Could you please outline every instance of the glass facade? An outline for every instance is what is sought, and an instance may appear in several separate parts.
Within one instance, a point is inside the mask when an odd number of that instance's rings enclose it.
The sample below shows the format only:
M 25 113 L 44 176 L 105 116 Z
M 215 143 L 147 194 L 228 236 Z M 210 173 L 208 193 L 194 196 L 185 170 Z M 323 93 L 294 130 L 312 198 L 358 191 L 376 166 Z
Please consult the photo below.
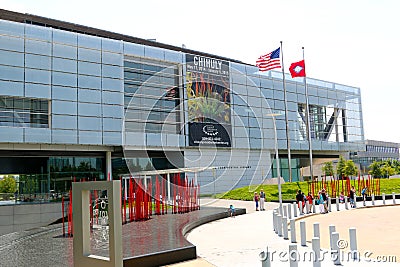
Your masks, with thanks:
M 18 192 L 26 198 L 33 198 L 35 194 L 44 194 L 49 192 L 60 193 L 68 192 L 71 188 L 73 181 L 80 181 L 84 180 L 89 181 L 100 180 L 104 180 L 104 159 L 97 157 L 48 157 L 36 163 L 39 164 L 40 173 L 33 170 L 25 170 L 25 173 L 19 173 L 18 186 Z M 34 161 L 32 158 L 25 158 L 25 161 Z M 21 162 L 13 162 L 16 164 L 21 164 Z

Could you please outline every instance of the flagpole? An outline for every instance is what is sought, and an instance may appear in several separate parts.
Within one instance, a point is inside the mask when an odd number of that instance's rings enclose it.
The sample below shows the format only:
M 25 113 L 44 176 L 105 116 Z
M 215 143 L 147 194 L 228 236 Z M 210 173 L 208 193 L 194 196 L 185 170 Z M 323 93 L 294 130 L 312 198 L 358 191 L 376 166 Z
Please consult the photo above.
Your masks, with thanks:
M 305 71 L 304 79 L 304 83 L 306 99 L 306 107 L 307 129 L 307 133 L 309 146 L 309 150 L 310 168 L 310 173 L 311 181 L 315 180 L 314 179 L 313 172 L 313 166 L 312 151 L 311 132 L 310 127 L 311 129 L 310 123 L 309 104 L 308 90 L 307 86 L 306 77 L 306 73 Z M 303 60 L 305 63 L 304 58 L 304 47 L 302 47 L 303 56 Z
M 292 175 L 291 158 L 290 139 L 289 127 L 288 116 L 288 112 L 287 95 L 285 79 L 284 67 L 283 48 L 283 43 L 284 42 L 280 41 L 281 47 L 281 52 L 282 60 L 281 58 L 282 64 L 282 68 L 283 85 L 284 95 L 285 113 L 286 133 L 287 144 L 288 158 L 289 178 L 289 182 L 292 182 Z

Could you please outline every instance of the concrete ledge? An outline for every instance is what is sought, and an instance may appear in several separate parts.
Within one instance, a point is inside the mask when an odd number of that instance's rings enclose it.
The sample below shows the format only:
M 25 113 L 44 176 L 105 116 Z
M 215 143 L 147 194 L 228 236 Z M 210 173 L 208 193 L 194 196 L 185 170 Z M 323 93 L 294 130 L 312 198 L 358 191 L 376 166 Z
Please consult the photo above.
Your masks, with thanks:
M 123 259 L 123 266 L 126 267 L 138 267 L 136 266 L 145 267 L 153 267 L 171 264 L 183 261 L 195 259 L 197 258 L 196 247 L 194 245 L 186 247 L 167 251 L 162 251 L 155 253 L 136 257 L 126 258 Z
M 204 224 L 221 219 L 229 217 L 229 215 L 227 211 L 226 211 L 224 212 L 223 212 L 211 215 L 201 218 L 200 219 L 189 223 L 183 227 L 182 232 L 182 233 L 184 236 L 192 230 L 197 227 Z M 246 214 L 246 209 L 242 208 L 236 208 L 235 210 L 236 216 Z

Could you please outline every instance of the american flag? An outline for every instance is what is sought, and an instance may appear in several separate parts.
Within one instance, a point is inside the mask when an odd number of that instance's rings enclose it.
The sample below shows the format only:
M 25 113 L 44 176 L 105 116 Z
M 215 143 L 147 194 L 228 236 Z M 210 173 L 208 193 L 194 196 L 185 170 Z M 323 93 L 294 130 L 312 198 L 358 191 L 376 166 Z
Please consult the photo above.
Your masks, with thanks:
M 277 68 L 281 68 L 280 61 L 280 48 L 275 49 L 277 50 L 272 51 L 272 52 L 262 56 L 260 56 L 256 62 L 256 66 L 259 67 L 259 71 L 268 71 Z

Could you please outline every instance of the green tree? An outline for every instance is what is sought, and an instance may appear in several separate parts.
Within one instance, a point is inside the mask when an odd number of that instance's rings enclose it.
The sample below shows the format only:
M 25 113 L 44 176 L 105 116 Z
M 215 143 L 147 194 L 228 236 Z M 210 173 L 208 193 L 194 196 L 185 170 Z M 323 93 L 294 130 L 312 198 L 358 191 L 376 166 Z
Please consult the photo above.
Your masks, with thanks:
M 332 176 L 334 175 L 334 171 L 333 164 L 330 160 L 330 162 L 326 162 L 322 167 L 322 169 L 323 173 L 327 176 Z
M 338 163 L 336 167 L 336 172 L 339 177 L 342 178 L 345 176 L 345 171 L 346 161 L 341 155 L 338 162 Z
M 0 181 L 0 192 L 3 193 L 13 193 L 16 191 L 17 187 L 15 179 L 11 176 L 6 176 L 1 180 Z
M 395 174 L 395 167 L 393 167 L 393 164 L 391 160 L 388 160 L 384 161 L 381 167 L 381 174 L 385 177 L 389 178 L 390 176 Z
M 373 163 L 369 165 L 369 174 L 370 174 L 374 177 L 376 178 L 381 177 L 382 177 L 382 172 L 381 168 L 382 162 L 380 161 L 374 161 Z
M 392 161 L 393 165 L 392 166 L 395 170 L 395 174 L 400 174 L 400 161 L 398 160 L 394 160 Z
M 358 169 L 354 162 L 351 160 L 347 160 L 345 163 L 344 174 L 346 177 L 353 176 L 357 175 L 358 171 Z

